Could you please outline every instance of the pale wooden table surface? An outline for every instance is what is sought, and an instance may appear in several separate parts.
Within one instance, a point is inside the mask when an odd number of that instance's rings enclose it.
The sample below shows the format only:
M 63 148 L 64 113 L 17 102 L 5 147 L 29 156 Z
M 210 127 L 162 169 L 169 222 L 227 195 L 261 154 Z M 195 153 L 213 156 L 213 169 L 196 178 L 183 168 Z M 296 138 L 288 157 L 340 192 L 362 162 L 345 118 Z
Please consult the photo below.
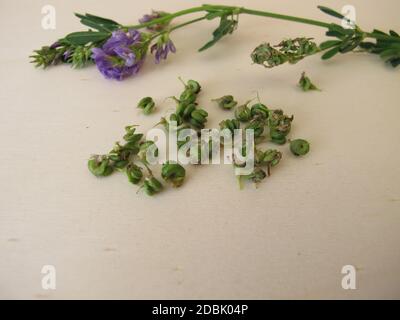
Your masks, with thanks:
M 202 3 L 177 1 L 40 1 L 2 0 L 0 4 L 0 140 L 0 298 L 271 298 L 400 298 L 400 225 L 399 72 L 384 66 L 378 58 L 359 54 L 344 56 L 326 63 L 315 57 L 294 65 L 268 70 L 250 64 L 249 53 L 262 41 L 279 42 L 283 37 L 314 36 L 318 41 L 324 38 L 322 29 L 260 18 L 242 17 L 238 31 L 207 52 L 199 55 L 196 51 L 209 37 L 215 24 L 204 22 L 173 34 L 179 52 L 157 67 L 149 60 L 139 76 L 121 83 L 105 81 L 93 66 L 78 72 L 64 66 L 42 71 L 32 67 L 27 58 L 31 51 L 81 27 L 72 12 L 90 12 L 130 23 L 152 8 L 172 11 Z M 282 108 L 296 116 L 292 136 L 308 138 L 312 144 L 312 152 L 304 159 L 296 159 L 283 147 L 285 159 L 274 171 L 273 176 L 256 190 L 250 186 L 239 192 L 230 165 L 190 168 L 185 186 L 179 191 L 168 191 L 152 199 L 136 194 L 136 189 L 120 174 L 99 182 L 87 171 L 86 162 L 89 154 L 107 152 L 114 142 L 120 138 L 125 125 L 139 122 L 144 130 L 150 128 L 172 104 L 167 102 L 162 110 L 150 117 L 143 116 L 133 107 L 140 97 L 151 94 L 159 101 L 181 91 L 178 76 L 196 79 L 205 87 L 199 102 L 210 112 L 209 127 L 216 127 L 224 114 L 208 101 L 225 93 L 233 93 L 242 102 L 257 92 L 268 105 Z M 400 30 L 398 15 L 400 5 L 397 0 L 377 1 L 353 0 L 359 24 L 366 29 L 379 28 Z M 222 1 L 217 1 L 319 19 L 328 19 L 315 8 L 318 3 L 340 8 L 349 1 Z M 53 4 L 57 11 L 57 28 L 51 32 L 41 29 L 41 7 L 47 4 Z M 47 292 L 41 288 L 42 265 L 55 265 L 57 273 L 57 290 Z M 349 264 L 357 267 L 357 290 L 341 289 L 341 267 Z M 304 69 L 324 91 L 304 94 L 295 84 Z

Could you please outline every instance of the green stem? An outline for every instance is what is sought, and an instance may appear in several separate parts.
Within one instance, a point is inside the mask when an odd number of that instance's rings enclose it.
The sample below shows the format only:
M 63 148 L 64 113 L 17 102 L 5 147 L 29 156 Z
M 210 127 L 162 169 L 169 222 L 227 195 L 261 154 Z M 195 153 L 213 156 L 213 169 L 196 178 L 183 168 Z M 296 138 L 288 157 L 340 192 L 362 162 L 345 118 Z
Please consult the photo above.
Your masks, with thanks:
M 172 27 L 168 29 L 155 34 L 149 39 L 152 40 L 163 34 L 171 32 L 175 30 L 191 24 L 201 21 L 206 19 L 206 17 L 200 17 L 186 22 Z
M 325 28 L 329 28 L 331 24 L 326 22 L 316 20 L 281 14 L 264 11 L 254 10 L 242 7 L 218 5 L 210 5 L 206 4 L 206 5 L 191 8 L 179 11 L 145 23 L 122 27 L 129 29 L 139 29 L 162 23 L 166 23 L 178 17 L 199 12 L 218 12 L 225 11 L 226 14 L 246 14 L 288 21 L 311 25 Z M 400 42 L 399 38 L 388 35 L 383 35 L 372 33 L 365 33 L 366 37 L 370 38 Z M 206 16 L 192 20 L 188 22 L 172 28 L 169 30 L 171 31 L 184 26 L 206 19 Z

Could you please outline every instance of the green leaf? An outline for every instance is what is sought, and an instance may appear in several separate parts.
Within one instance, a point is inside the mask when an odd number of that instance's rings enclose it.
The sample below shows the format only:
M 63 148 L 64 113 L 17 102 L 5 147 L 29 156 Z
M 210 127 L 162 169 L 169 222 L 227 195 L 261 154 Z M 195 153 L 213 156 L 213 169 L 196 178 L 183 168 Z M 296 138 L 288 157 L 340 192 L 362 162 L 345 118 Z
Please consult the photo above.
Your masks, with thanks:
M 340 13 L 334 10 L 324 6 L 318 6 L 318 10 L 319 9 L 323 12 L 331 16 L 341 19 L 345 18 L 345 16 L 344 16 Z
M 319 47 L 320 47 L 321 50 L 326 50 L 333 47 L 340 45 L 342 41 L 338 40 L 327 40 L 329 41 L 322 42 Z
M 82 24 L 99 31 L 106 32 L 110 32 L 120 28 L 120 25 L 116 22 L 112 20 L 92 15 L 88 14 L 84 15 L 77 13 L 74 15 L 81 19 L 80 21 Z
M 75 45 L 84 45 L 92 42 L 93 43 L 105 40 L 106 39 L 112 35 L 108 32 L 101 32 L 86 31 L 82 32 L 76 32 L 68 34 L 65 38 L 70 44 Z
M 214 30 L 213 35 L 213 39 L 208 42 L 202 47 L 198 51 L 203 51 L 211 47 L 212 46 L 227 34 L 231 34 L 235 29 L 237 25 L 237 21 L 235 20 L 227 19 L 226 15 L 225 15 L 221 17 L 220 24 L 217 29 Z
M 120 27 L 121 25 L 115 21 L 110 19 L 105 18 L 93 15 L 87 13 L 84 15 L 77 13 L 74 15 L 81 19 L 84 19 L 89 20 L 94 23 L 104 25 Z
M 324 60 L 327 60 L 333 57 L 338 53 L 339 53 L 339 47 L 334 47 L 334 48 L 328 51 L 324 54 L 323 54 L 321 58 Z

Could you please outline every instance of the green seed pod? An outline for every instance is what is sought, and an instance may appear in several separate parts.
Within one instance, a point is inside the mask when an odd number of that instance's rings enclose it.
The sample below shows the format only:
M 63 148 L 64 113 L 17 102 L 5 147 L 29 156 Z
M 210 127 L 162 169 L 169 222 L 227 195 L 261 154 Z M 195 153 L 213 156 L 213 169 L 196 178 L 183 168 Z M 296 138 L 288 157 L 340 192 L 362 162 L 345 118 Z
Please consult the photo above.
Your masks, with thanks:
M 227 119 L 225 120 L 221 121 L 219 125 L 221 130 L 228 129 L 230 130 L 233 135 L 235 129 L 240 129 L 240 123 L 238 120 L 234 119 Z
M 168 162 L 163 165 L 161 174 L 163 179 L 167 182 L 171 184 L 174 188 L 180 187 L 183 183 L 185 178 L 186 172 L 184 168 L 180 165 L 175 163 L 170 163 Z
M 267 177 L 267 175 L 265 171 L 263 169 L 259 168 L 255 168 L 253 172 L 248 176 L 248 179 L 252 180 L 255 183 L 259 183 Z
M 201 109 L 196 109 L 198 110 L 194 110 L 191 114 L 191 118 L 195 119 L 197 121 L 201 122 L 201 123 L 205 121 L 208 115 L 208 113 Z
M 174 113 L 172 114 L 171 114 L 169 118 L 169 122 L 175 121 L 177 124 L 177 126 L 180 126 L 183 122 L 182 118 L 178 114 Z
M 254 104 L 251 108 L 251 116 L 254 117 L 258 117 L 262 119 L 267 119 L 269 115 L 269 110 L 264 104 L 258 103 L 256 104 Z
M 127 168 L 126 167 L 126 172 L 129 182 L 136 185 L 139 184 L 143 177 L 143 173 L 141 168 L 138 166 L 134 164 L 129 164 Z
M 196 94 L 197 94 L 201 91 L 201 87 L 199 83 L 197 81 L 193 80 L 189 80 L 186 85 L 186 89 L 188 89 L 195 93 Z
M 180 96 L 180 100 L 179 98 L 180 103 L 191 104 L 192 104 L 196 101 L 197 95 L 193 91 L 189 89 L 185 89 Z
M 126 160 L 121 160 L 119 161 L 115 161 L 113 165 L 114 168 L 116 169 L 120 169 L 120 170 L 125 168 L 128 164 L 129 162 Z
M 282 145 L 286 143 L 287 139 L 285 134 L 279 133 L 281 132 L 271 130 L 270 132 L 271 142 L 276 143 L 274 144 Z
M 138 108 L 142 109 L 145 115 L 148 115 L 153 112 L 154 108 L 155 108 L 155 104 L 154 100 L 150 97 L 145 97 L 140 100 L 137 106 Z
M 245 105 L 241 105 L 243 106 L 238 106 L 235 110 L 235 115 L 236 119 L 242 122 L 246 122 L 250 121 L 252 116 L 250 108 Z
M 254 130 L 254 137 L 256 138 L 260 137 L 263 133 L 264 131 L 265 123 L 261 120 L 257 119 L 253 119 L 245 128 L 246 130 L 250 129 Z
M 143 186 L 144 190 L 147 195 L 152 196 L 155 194 L 160 192 L 163 188 L 162 184 L 155 178 L 153 177 L 149 178 L 148 178 L 144 181 Z
M 292 140 L 290 143 L 290 149 L 293 154 L 297 156 L 301 156 L 305 155 L 309 152 L 310 148 L 310 147 L 309 143 L 305 140 L 301 139 L 295 139 L 297 140 Z
M 138 157 L 143 161 L 147 163 L 147 153 L 150 147 L 155 146 L 155 143 L 152 141 L 145 141 L 140 145 L 140 149 L 138 153 Z M 158 148 L 156 148 L 154 152 L 154 156 L 157 157 L 158 155 Z
M 256 150 L 256 164 L 262 166 L 268 166 L 273 167 L 277 165 L 280 161 L 282 157 L 282 153 L 277 150 L 269 149 L 265 151 L 260 150 Z
M 237 103 L 232 95 L 227 95 L 220 98 L 211 100 L 217 102 L 218 106 L 223 109 L 226 110 L 230 110 L 236 106 L 237 104 Z
M 126 133 L 123 138 L 124 138 L 125 141 L 132 143 L 137 143 L 142 139 L 143 135 L 144 134 L 137 134 L 135 133 L 136 129 L 135 126 L 128 126 L 125 128 L 126 132 Z
M 105 156 L 93 156 L 88 162 L 88 168 L 92 174 L 96 176 L 97 177 L 104 177 L 108 176 L 113 173 L 113 168 L 110 163 L 110 160 Z
M 182 118 L 187 119 L 189 119 L 192 112 L 196 109 L 196 105 L 194 104 L 190 104 L 188 105 L 187 105 L 183 112 L 182 117 Z
M 312 83 L 310 78 L 306 76 L 305 72 L 303 72 L 299 81 L 299 85 L 302 90 L 306 92 L 306 91 L 315 90 L 319 91 L 321 90 Z

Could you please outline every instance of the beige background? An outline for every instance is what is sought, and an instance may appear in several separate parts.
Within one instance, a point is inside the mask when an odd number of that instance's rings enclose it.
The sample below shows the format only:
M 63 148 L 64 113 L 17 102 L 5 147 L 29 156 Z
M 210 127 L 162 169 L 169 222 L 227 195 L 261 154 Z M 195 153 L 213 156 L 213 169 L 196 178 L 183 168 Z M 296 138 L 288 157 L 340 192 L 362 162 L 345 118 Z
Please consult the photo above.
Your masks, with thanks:
M 202 1 L 30 1 L 0 0 L 0 140 L 0 297 L 37 299 L 58 298 L 334 298 L 400 298 L 400 228 L 399 71 L 385 67 L 377 57 L 353 53 L 324 63 L 316 56 L 295 65 L 268 70 L 252 65 L 248 54 L 262 41 L 279 42 L 283 37 L 314 36 L 318 41 L 324 38 L 323 29 L 255 17 L 241 16 L 238 31 L 201 55 L 195 51 L 209 39 L 216 22 L 203 22 L 172 34 L 179 52 L 157 67 L 149 59 L 139 76 L 121 83 L 104 80 L 94 67 L 78 71 L 62 66 L 44 71 L 33 68 L 27 58 L 31 51 L 81 27 L 72 12 L 88 12 L 111 17 L 122 23 L 131 23 L 152 8 L 172 11 L 196 5 Z M 179 191 L 169 190 L 154 198 L 139 195 L 121 173 L 104 180 L 96 180 L 85 167 L 89 154 L 107 152 L 115 141 L 121 138 L 124 125 L 135 123 L 148 130 L 173 104 L 163 98 L 179 93 L 182 88 L 177 76 L 196 79 L 205 87 L 199 102 L 210 112 L 209 126 L 214 128 L 225 115 L 208 101 L 213 98 L 231 92 L 241 101 L 254 97 L 256 90 L 269 106 L 282 107 L 295 117 L 292 137 L 308 138 L 312 144 L 312 152 L 304 159 L 295 159 L 283 146 L 284 160 L 269 179 L 256 190 L 250 185 L 243 191 L 238 190 L 230 165 L 189 168 L 185 186 Z M 398 15 L 400 5 L 397 0 L 373 1 L 352 1 L 357 10 L 358 23 L 366 29 L 379 28 L 400 30 Z M 234 4 L 319 19 L 330 20 L 315 8 L 318 3 L 340 8 L 350 1 L 222 1 L 218 3 Z M 162 106 L 154 116 L 146 117 L 136 110 L 135 104 L 143 95 L 153 95 Z M 41 29 L 41 7 L 51 3 L 57 8 L 57 29 L 49 32 Z M 41 290 L 41 269 L 43 265 L 55 265 L 57 272 L 57 291 Z M 357 290 L 346 291 L 341 288 L 341 267 L 348 264 L 357 267 Z M 295 84 L 304 69 L 321 88 L 322 92 L 302 93 Z

